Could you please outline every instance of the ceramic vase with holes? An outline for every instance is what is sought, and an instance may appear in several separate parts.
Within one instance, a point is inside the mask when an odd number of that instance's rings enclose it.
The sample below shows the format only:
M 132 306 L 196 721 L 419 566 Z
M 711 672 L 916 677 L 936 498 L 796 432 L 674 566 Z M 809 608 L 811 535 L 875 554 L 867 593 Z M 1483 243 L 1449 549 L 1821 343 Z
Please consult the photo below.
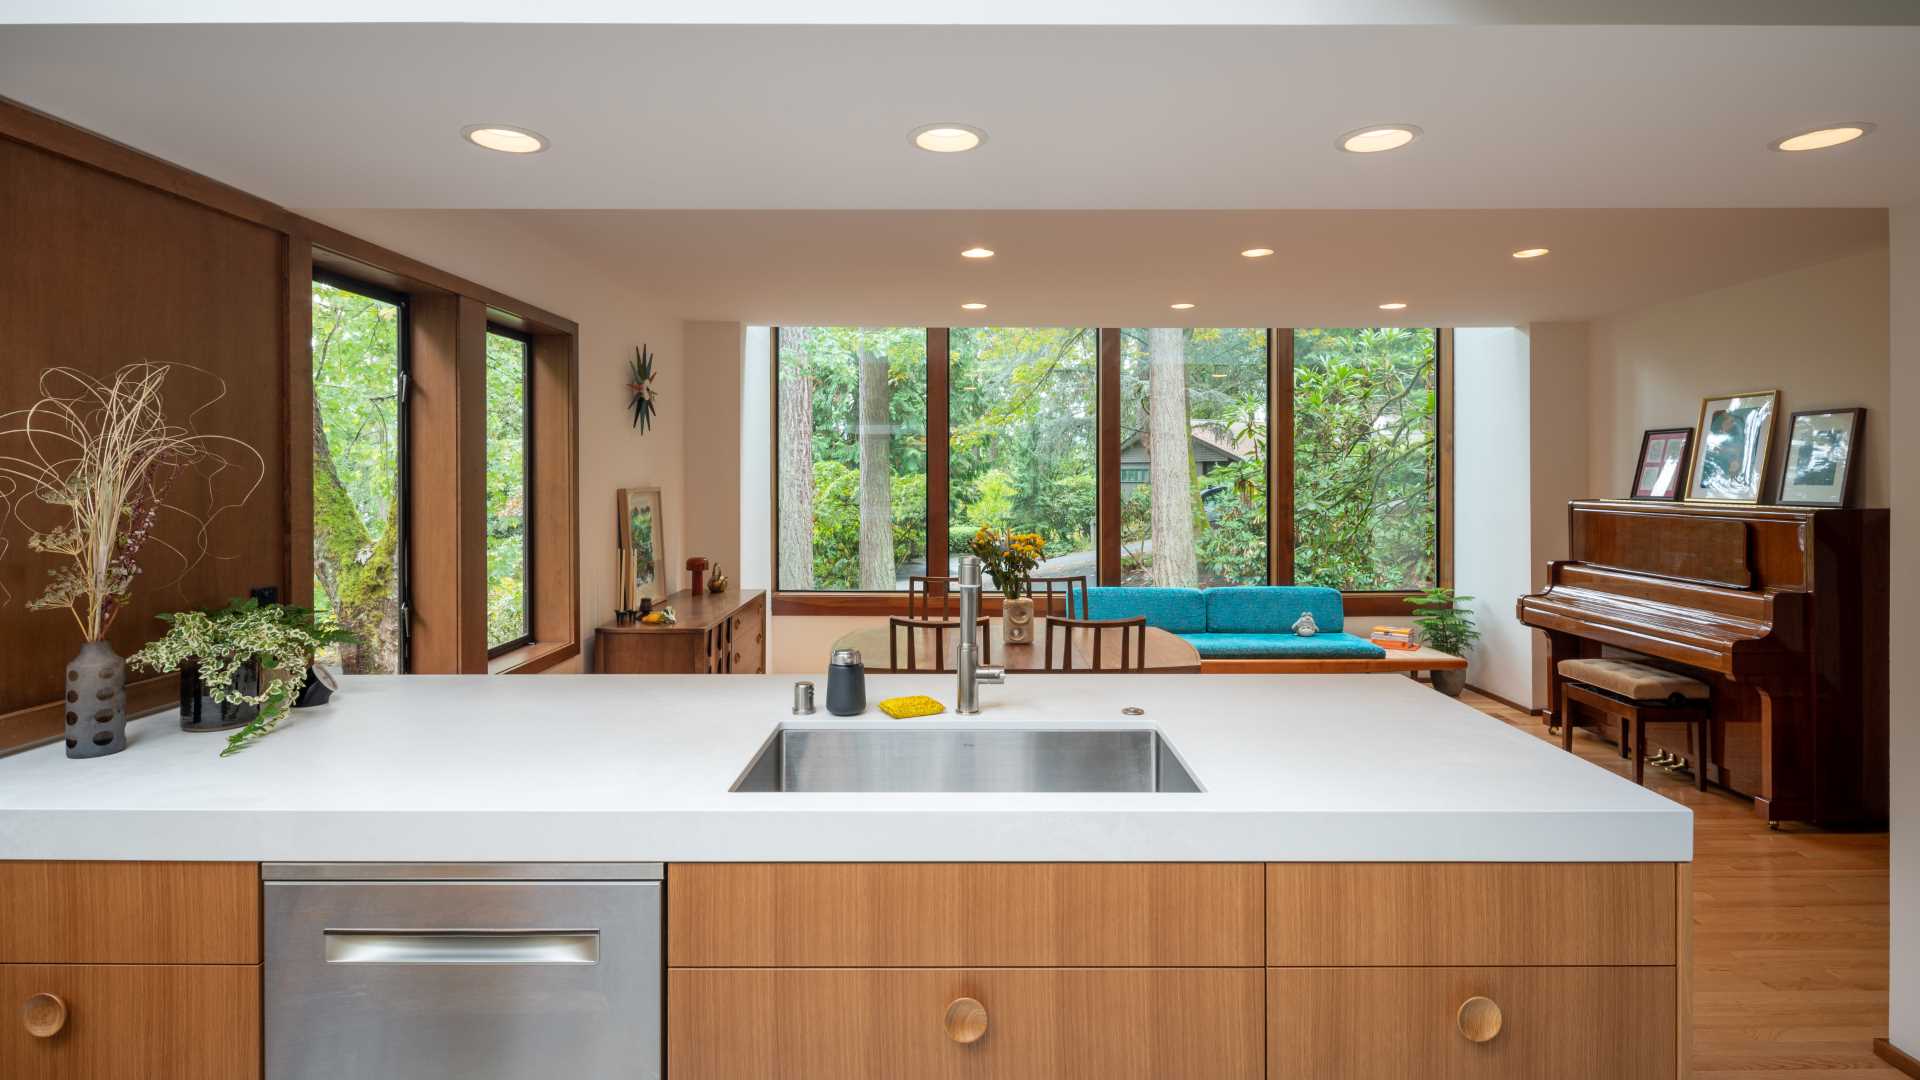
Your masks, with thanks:
M 1017 599 L 1007 599 L 1003 601 L 1004 641 L 1010 644 L 1030 644 L 1034 638 L 1034 602 L 1030 596 Z
M 65 740 L 67 756 L 71 758 L 96 758 L 118 753 L 126 748 L 126 662 L 115 653 L 109 642 L 101 640 L 86 642 L 66 670 Z

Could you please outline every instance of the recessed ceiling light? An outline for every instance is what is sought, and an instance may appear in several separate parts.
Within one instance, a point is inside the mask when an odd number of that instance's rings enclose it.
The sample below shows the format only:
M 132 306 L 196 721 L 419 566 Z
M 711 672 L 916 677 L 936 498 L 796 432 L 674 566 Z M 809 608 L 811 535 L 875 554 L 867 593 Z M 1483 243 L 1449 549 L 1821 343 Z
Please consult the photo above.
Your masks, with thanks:
M 1259 247 L 1244 250 L 1240 253 L 1245 257 L 1250 258 L 1259 258 L 1269 256 L 1274 254 L 1274 250 L 1269 248 Z
M 1196 306 L 1190 302 L 1178 302 L 1170 305 L 1173 310 L 1189 310 Z
M 1392 150 L 1408 145 L 1423 133 L 1419 127 L 1409 124 L 1374 125 L 1342 134 L 1338 142 L 1340 148 L 1351 153 L 1368 154 Z
M 988 306 L 984 303 L 980 302 L 966 302 L 960 306 L 966 310 L 983 310 Z
M 1857 122 L 1807 131 L 1777 140 L 1770 144 L 1771 148 L 1778 151 L 1794 152 L 1825 149 L 1854 141 L 1873 131 L 1876 125 L 1866 122 Z
M 1512 257 L 1516 259 L 1533 259 L 1550 254 L 1550 249 L 1543 247 L 1534 247 L 1517 250 L 1512 253 Z
M 983 247 L 973 247 L 960 252 L 963 257 L 971 259 L 983 259 L 992 257 L 995 253 L 993 250 Z
M 471 142 L 483 148 L 509 154 L 530 154 L 540 152 L 547 148 L 548 142 L 544 137 L 530 130 L 502 125 L 472 125 L 462 129 L 463 136 Z
M 978 128 L 962 124 L 940 123 L 916 128 L 910 135 L 912 143 L 923 150 L 939 153 L 954 153 L 972 150 L 981 145 L 986 139 L 986 133 Z
M 1408 305 L 1404 302 L 1391 302 L 1379 304 L 1379 310 L 1396 311 L 1405 309 Z

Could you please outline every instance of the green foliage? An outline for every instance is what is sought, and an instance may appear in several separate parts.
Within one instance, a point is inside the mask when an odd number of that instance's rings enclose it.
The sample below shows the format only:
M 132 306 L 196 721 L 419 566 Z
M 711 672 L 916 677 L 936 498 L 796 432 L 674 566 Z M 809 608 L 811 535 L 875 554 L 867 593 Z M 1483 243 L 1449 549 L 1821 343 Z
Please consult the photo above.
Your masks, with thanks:
M 529 497 L 526 470 L 528 348 L 520 339 L 490 332 L 486 339 L 486 415 L 487 449 L 486 482 L 488 641 L 489 647 L 527 636 L 530 632 L 527 586 L 528 507 Z
M 1480 636 L 1470 611 L 1456 607 L 1459 602 L 1473 600 L 1471 596 L 1457 595 L 1450 589 L 1435 587 L 1408 601 L 1415 610 L 1415 623 L 1420 628 L 1422 641 L 1431 648 L 1456 656 L 1463 656 Z
M 168 631 L 127 659 L 130 666 L 158 672 L 175 671 L 190 660 L 196 664 L 203 687 L 216 702 L 259 706 L 256 719 L 230 736 L 221 756 L 234 754 L 277 727 L 305 682 L 309 666 L 322 648 L 355 642 L 355 636 L 326 615 L 287 605 L 262 605 L 250 598 L 232 600 L 227 608 L 213 612 L 182 612 L 158 616 L 170 625 Z M 262 670 L 262 684 L 256 693 L 241 692 L 234 683 L 243 667 L 256 662 Z

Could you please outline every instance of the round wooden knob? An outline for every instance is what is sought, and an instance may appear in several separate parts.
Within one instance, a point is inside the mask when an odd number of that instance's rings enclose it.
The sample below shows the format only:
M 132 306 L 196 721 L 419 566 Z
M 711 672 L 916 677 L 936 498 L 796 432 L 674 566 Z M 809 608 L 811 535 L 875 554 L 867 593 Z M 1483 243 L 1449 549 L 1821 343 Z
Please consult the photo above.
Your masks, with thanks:
M 963 997 L 953 1001 L 947 1009 L 943 1025 L 948 1035 L 955 1043 L 970 1044 L 978 1041 L 986 1035 L 988 1027 L 988 1015 L 985 1006 L 977 1000 L 969 997 Z
M 50 1038 L 62 1030 L 67 1019 L 68 1012 L 66 1004 L 59 996 L 49 993 L 38 993 L 28 998 L 22 1008 L 22 1021 L 28 1033 L 37 1038 Z
M 1501 1031 L 1503 1019 L 1501 1008 L 1492 1000 L 1482 995 L 1468 998 L 1460 1007 L 1457 1014 L 1457 1025 L 1462 1035 L 1471 1042 L 1486 1043 L 1495 1038 Z

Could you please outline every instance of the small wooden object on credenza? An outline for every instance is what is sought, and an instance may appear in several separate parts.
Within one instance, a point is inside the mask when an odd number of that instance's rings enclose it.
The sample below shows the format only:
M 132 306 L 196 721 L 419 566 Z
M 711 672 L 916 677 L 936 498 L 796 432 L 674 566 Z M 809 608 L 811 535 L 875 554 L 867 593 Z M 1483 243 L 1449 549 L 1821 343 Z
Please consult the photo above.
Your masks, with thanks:
M 661 605 L 675 609 L 676 622 L 664 625 L 610 622 L 599 627 L 595 663 L 597 672 L 618 674 L 761 673 L 765 671 L 765 596 L 760 590 L 740 590 L 717 594 L 680 591 L 666 598 Z

